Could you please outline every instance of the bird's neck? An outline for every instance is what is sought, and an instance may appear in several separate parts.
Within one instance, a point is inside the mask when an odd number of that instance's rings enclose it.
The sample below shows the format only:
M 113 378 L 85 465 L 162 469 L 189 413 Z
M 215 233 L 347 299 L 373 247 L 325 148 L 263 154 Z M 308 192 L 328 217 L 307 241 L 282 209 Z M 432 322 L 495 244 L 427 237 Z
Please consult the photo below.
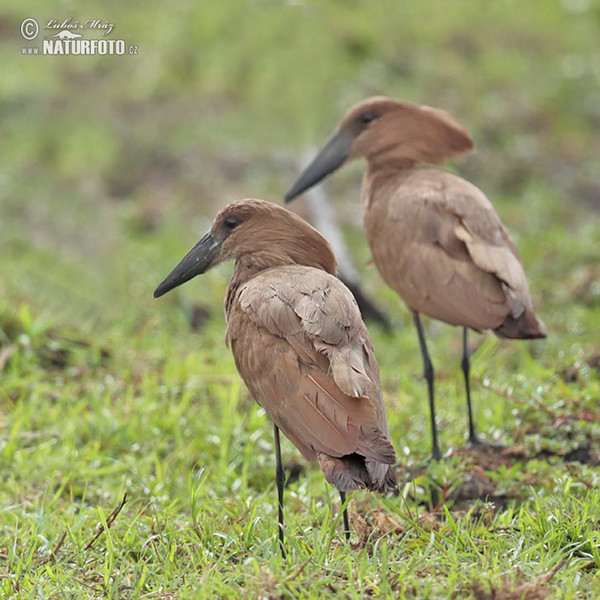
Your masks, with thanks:
M 375 160 L 371 158 L 367 158 L 367 167 L 363 176 L 361 197 L 364 210 L 368 209 L 375 197 L 380 196 L 377 192 L 387 185 L 392 185 L 397 186 L 399 181 L 409 176 L 416 167 L 415 161 L 408 161 L 405 159 L 394 159 L 390 157 L 389 160 Z
M 248 260 L 245 256 L 236 260 L 232 275 L 226 290 L 224 308 L 227 321 L 234 302 L 235 298 L 240 287 L 259 273 L 272 265 L 265 266 L 260 259 L 256 260 Z
M 396 146 L 366 157 L 367 165 L 367 172 L 379 172 L 404 170 L 414 168 L 421 162 L 415 158 L 406 155 L 402 147 Z

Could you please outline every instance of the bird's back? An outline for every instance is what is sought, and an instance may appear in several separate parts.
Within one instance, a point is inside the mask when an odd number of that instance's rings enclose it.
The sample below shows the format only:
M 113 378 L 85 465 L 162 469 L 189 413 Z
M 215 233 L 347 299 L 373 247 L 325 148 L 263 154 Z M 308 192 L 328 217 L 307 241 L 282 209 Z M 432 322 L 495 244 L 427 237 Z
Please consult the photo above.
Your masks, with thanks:
M 462 178 L 441 169 L 409 169 L 367 170 L 363 184 L 363 201 L 365 228 L 375 263 L 386 283 L 402 297 L 410 309 L 455 325 L 467 326 L 477 330 L 492 329 L 502 337 L 526 338 L 545 336 L 545 327 L 534 314 L 528 286 L 515 244 L 487 198 L 479 189 Z
M 328 481 L 343 491 L 364 487 L 383 491 L 395 486 L 395 477 L 391 467 L 395 460 L 394 450 L 389 440 L 378 369 L 371 341 L 351 293 L 337 278 L 319 269 L 295 265 L 275 267 L 262 271 L 241 285 L 236 292 L 228 309 L 227 340 L 231 346 L 237 367 L 253 398 L 262 405 L 271 419 L 309 460 L 318 460 Z

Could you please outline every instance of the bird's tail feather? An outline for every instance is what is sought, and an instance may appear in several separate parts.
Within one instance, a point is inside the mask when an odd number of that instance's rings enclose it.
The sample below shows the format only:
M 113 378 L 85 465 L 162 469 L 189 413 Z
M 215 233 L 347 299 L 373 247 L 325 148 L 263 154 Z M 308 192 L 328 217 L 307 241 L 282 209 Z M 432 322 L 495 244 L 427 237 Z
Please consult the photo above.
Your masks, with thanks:
M 356 453 L 340 457 L 333 457 L 319 452 L 318 457 L 321 468 L 327 481 L 333 485 L 340 491 L 350 491 L 365 488 L 383 493 L 396 489 L 397 485 L 395 473 L 391 465 L 367 459 Z
M 493 331 L 499 337 L 513 339 L 528 339 L 545 338 L 547 334 L 546 328 L 543 322 L 537 317 L 533 311 L 528 310 L 524 310 L 518 318 L 516 318 L 510 314 L 501 325 Z

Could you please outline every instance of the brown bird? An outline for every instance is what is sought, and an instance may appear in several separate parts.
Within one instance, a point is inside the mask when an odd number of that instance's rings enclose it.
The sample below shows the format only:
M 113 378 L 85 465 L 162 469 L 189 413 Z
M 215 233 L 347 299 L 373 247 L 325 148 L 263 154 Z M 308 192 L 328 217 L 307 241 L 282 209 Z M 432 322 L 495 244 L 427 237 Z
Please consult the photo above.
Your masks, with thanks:
M 442 162 L 447 158 L 471 149 L 474 145 L 466 129 L 445 111 L 382 97 L 373 97 L 360 102 L 345 115 L 333 136 L 284 197 L 287 203 L 348 161 L 358 157 L 365 157 L 367 164 L 362 186 L 362 198 L 364 225 L 375 264 L 386 283 L 399 294 L 412 312 L 418 334 L 428 388 L 432 437 L 432 458 L 441 458 L 437 437 L 434 400 L 434 369 L 429 356 L 419 313 L 425 314 L 450 324 L 463 326 L 463 350 L 461 364 L 465 379 L 469 426 L 468 440 L 471 445 L 482 443 L 476 434 L 471 406 L 469 376 L 470 366 L 467 335 L 468 327 L 479 332 L 488 328 L 501 338 L 528 339 L 546 337 L 546 328 L 534 313 L 525 274 L 515 244 L 486 196 L 471 183 L 447 171 L 421 165 Z
M 304 220 L 280 206 L 260 200 L 247 199 L 228 205 L 218 213 L 210 229 L 154 291 L 156 298 L 227 259 L 235 259 L 235 265 L 225 296 L 226 343 L 230 345 L 237 368 L 251 395 L 264 409 L 274 424 L 279 517 L 279 538 L 283 555 L 283 498 L 284 476 L 280 450 L 279 429 L 294 444 L 308 461 L 318 461 L 327 481 L 339 490 L 343 506 L 346 538 L 349 534 L 348 516 L 345 506 L 345 492 L 362 488 L 384 492 L 395 487 L 395 452 L 389 440 L 378 367 L 371 340 L 351 292 L 335 277 L 336 261 L 328 242 Z

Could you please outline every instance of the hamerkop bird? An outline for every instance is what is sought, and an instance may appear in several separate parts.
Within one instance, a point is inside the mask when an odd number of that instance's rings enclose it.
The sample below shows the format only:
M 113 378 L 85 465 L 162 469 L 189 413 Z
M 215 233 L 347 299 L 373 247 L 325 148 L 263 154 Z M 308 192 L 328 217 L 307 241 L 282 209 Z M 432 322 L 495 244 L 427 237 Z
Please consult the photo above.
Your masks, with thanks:
M 440 458 L 434 408 L 434 370 L 427 349 L 420 313 L 464 328 L 462 366 L 466 387 L 470 445 L 482 443 L 476 435 L 470 399 L 469 373 L 470 367 L 467 336 L 468 327 L 479 332 L 488 328 L 501 338 L 527 339 L 546 337 L 546 328 L 534 313 L 525 275 L 515 244 L 486 196 L 474 185 L 448 171 L 422 166 L 428 163 L 441 163 L 447 158 L 472 149 L 473 143 L 466 129 L 445 111 L 382 97 L 373 97 L 360 102 L 345 115 L 333 136 L 284 197 L 287 203 L 351 159 L 365 156 L 367 164 L 362 186 L 362 198 L 364 225 L 374 261 L 385 282 L 399 294 L 413 313 L 424 363 L 424 375 L 428 385 L 432 438 L 432 458 Z
M 318 461 L 327 481 L 337 488 L 344 505 L 346 492 L 362 488 L 384 492 L 395 487 L 395 452 L 389 440 L 378 367 L 371 341 L 352 294 L 336 277 L 336 261 L 328 242 L 304 220 L 280 206 L 256 199 L 246 199 L 227 206 L 218 213 L 210 229 L 155 290 L 154 296 L 158 297 L 225 260 L 234 259 L 236 263 L 225 296 L 226 343 L 230 345 L 237 368 L 251 395 L 264 409 L 274 424 L 279 515 L 279 537 L 283 555 L 283 496 L 284 478 L 279 439 L 279 429 L 294 444 L 307 460 Z M 344 507 L 344 524 L 347 538 L 349 534 L 348 515 Z

